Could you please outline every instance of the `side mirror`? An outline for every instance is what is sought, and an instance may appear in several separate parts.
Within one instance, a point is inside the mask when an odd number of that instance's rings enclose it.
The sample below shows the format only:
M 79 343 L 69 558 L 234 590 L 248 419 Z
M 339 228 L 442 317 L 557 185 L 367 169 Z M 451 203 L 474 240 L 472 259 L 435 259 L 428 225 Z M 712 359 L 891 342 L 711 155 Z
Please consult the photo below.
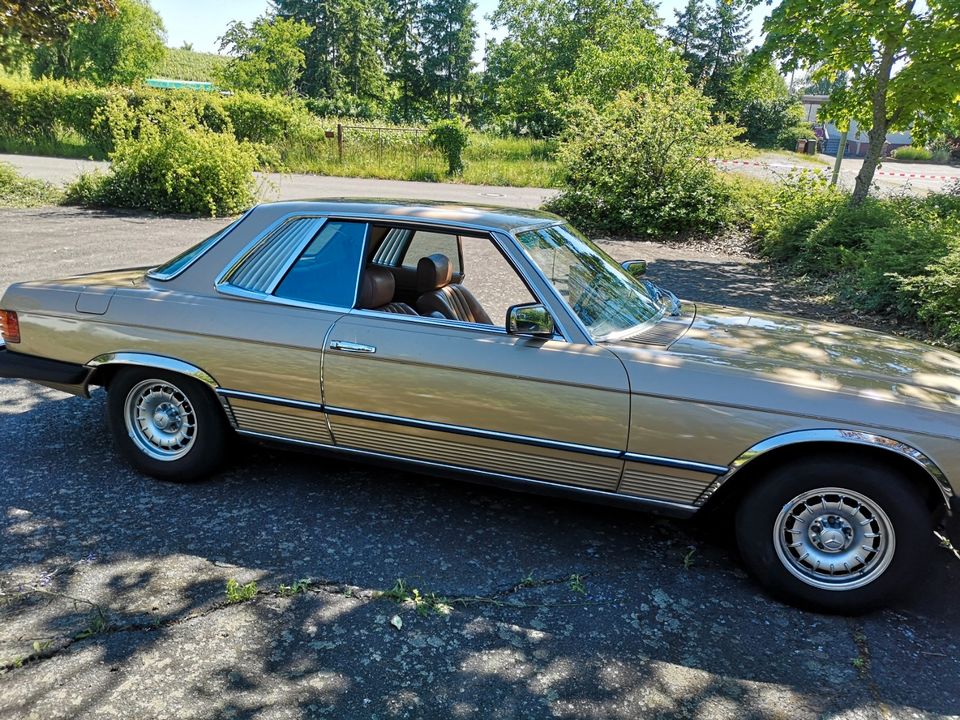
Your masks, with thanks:
M 542 304 L 533 303 L 512 306 L 508 309 L 506 319 L 506 327 L 508 334 L 517 335 L 526 335 L 540 337 L 552 337 L 555 333 L 555 326 L 554 321 L 548 310 Z
M 621 263 L 621 268 L 634 278 L 642 277 L 647 271 L 647 263 L 643 260 L 628 260 Z

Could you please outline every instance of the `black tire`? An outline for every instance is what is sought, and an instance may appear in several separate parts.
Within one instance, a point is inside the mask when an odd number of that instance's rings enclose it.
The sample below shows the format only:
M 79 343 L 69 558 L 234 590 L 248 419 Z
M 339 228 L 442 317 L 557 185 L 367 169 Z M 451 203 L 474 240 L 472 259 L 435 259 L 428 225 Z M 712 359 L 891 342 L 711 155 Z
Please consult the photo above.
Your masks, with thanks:
M 221 466 L 226 455 L 230 433 L 223 410 L 211 390 L 198 381 L 179 374 L 148 368 L 124 368 L 115 375 L 109 385 L 107 401 L 108 424 L 115 443 L 121 455 L 136 469 L 157 479 L 176 482 L 189 482 L 202 479 L 212 474 Z M 143 386 L 154 382 L 158 388 L 172 388 L 179 391 L 175 396 L 175 407 L 181 408 L 189 431 L 175 449 L 167 451 L 165 459 L 157 457 L 166 453 L 163 448 L 153 448 L 154 457 L 144 447 L 150 447 L 145 431 L 137 429 L 127 422 L 128 398 L 136 391 L 136 396 L 150 389 Z
M 741 558 L 749 573 L 775 597 L 799 607 L 828 613 L 859 614 L 882 606 L 914 588 L 932 554 L 934 517 L 915 487 L 893 469 L 865 462 L 860 458 L 838 455 L 818 455 L 778 467 L 756 480 L 755 485 L 742 499 L 736 513 L 736 539 Z M 855 533 L 854 527 L 863 523 L 836 521 L 843 512 L 865 512 L 864 507 L 879 511 L 865 530 L 878 538 L 863 541 L 880 549 L 872 554 L 855 549 L 867 562 L 850 572 L 840 569 L 840 581 L 816 568 L 808 568 L 812 558 L 842 558 L 842 550 L 827 550 L 825 555 L 807 554 L 806 565 L 799 556 L 810 547 L 791 548 L 787 539 L 777 549 L 779 537 L 815 545 L 825 537 L 835 546 L 843 542 L 842 533 Z M 816 493 L 808 497 L 823 497 L 828 505 L 791 503 L 796 498 L 820 489 L 835 489 L 849 494 L 839 501 L 839 493 Z M 828 526 L 818 520 L 827 517 L 833 536 L 816 532 Z M 842 503 L 842 512 L 831 515 L 825 509 L 838 507 Z M 814 583 L 836 583 L 830 590 Z M 798 514 L 805 522 L 793 521 Z M 864 506 L 863 498 L 873 504 Z M 850 541 L 851 550 L 857 541 Z

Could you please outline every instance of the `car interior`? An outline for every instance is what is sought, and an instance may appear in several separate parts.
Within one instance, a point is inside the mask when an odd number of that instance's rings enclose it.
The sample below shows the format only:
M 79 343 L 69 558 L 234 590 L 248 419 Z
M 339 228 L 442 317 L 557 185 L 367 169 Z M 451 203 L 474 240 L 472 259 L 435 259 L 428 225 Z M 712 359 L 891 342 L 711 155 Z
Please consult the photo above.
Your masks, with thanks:
M 370 228 L 370 255 L 361 276 L 357 307 L 380 312 L 439 318 L 479 324 L 495 324 L 476 297 L 462 284 L 464 278 L 461 239 L 458 235 L 407 228 L 374 227 Z

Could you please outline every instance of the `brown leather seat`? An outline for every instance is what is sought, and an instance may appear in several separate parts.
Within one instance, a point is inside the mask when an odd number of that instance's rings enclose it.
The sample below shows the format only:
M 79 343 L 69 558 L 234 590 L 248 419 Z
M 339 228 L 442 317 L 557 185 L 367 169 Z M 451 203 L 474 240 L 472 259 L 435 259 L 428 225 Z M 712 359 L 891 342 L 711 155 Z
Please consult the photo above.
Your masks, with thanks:
M 361 285 L 357 304 L 358 308 L 375 310 L 381 312 L 418 316 L 416 310 L 406 303 L 398 302 L 392 302 L 395 291 L 395 279 L 391 271 L 385 268 L 371 265 L 366 268 L 361 279 Z
M 448 319 L 481 324 L 493 324 L 489 316 L 469 290 L 459 284 L 451 284 L 452 268 L 449 258 L 440 253 L 420 258 L 417 268 L 417 282 L 420 295 L 417 301 L 417 308 L 421 315 L 429 316 L 437 313 Z

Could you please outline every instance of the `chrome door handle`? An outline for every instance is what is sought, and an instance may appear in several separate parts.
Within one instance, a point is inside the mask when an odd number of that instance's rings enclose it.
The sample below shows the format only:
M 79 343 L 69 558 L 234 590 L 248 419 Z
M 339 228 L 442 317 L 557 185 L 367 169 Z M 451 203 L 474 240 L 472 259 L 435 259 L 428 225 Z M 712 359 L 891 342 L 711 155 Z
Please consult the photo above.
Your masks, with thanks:
M 331 341 L 330 345 L 330 349 L 349 353 L 371 354 L 376 352 L 376 347 L 369 345 L 346 341 Z

